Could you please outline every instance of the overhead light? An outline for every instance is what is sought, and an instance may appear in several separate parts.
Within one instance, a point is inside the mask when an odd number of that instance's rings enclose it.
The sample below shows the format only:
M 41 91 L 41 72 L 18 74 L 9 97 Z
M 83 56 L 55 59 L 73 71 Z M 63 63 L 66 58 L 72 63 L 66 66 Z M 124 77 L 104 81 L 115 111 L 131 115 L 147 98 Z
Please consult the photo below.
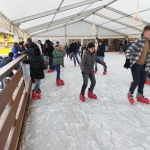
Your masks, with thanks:
M 139 0 L 137 0 L 137 6 L 135 14 L 133 16 L 131 22 L 132 20 L 132 25 L 135 26 L 136 26 L 140 25 L 143 21 L 143 20 L 140 14 L 138 4 Z
M 93 15 L 93 24 L 91 30 L 91 34 L 96 34 L 97 32 L 97 30 L 94 23 L 94 12 Z

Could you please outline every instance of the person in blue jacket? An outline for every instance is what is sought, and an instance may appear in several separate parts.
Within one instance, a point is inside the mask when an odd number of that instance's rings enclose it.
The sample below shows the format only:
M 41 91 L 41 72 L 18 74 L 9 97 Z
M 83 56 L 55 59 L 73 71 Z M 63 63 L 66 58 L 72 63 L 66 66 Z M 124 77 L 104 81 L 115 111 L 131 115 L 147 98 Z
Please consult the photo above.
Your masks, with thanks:
M 99 39 L 98 40 L 98 46 L 97 55 L 100 60 L 104 62 L 104 61 L 105 53 L 104 55 L 105 51 L 105 45 L 103 41 Z M 107 69 L 104 65 L 104 70 L 103 75 L 106 75 L 107 73 Z M 98 69 L 97 68 L 97 64 L 95 61 L 95 69 L 94 73 L 96 73 Z
M 15 42 L 13 48 L 12 47 L 13 58 L 15 59 L 19 57 L 18 50 L 18 44 L 19 43 Z

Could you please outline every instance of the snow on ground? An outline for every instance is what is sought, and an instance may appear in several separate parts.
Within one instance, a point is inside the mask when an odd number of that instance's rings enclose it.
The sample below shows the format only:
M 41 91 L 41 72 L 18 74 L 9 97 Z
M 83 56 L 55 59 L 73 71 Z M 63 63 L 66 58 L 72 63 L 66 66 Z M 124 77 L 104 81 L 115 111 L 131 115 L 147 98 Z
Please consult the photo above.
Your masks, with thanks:
M 105 76 L 102 75 L 103 69 L 102 65 L 98 65 L 98 71 L 96 75 L 96 79 L 97 83 L 94 92 L 98 95 L 98 100 L 92 100 L 86 97 L 85 103 L 82 103 L 79 99 L 79 95 L 82 84 L 82 78 L 79 66 L 75 67 L 73 65 L 73 61 L 71 61 L 67 58 L 65 58 L 65 68 L 61 68 L 61 77 L 65 82 L 65 86 L 61 87 L 57 87 L 55 84 L 55 79 L 56 73 L 45 73 L 46 77 L 42 82 L 41 88 L 43 92 L 42 95 L 42 99 L 38 101 L 32 101 L 30 108 L 29 107 L 30 112 L 26 124 L 26 129 L 23 138 L 23 144 L 21 150 L 113 150 L 111 149 L 120 150 L 150 150 L 150 121 L 149 117 L 150 113 L 150 105 L 143 104 L 136 101 L 134 105 L 130 105 L 127 99 L 127 94 L 130 83 L 132 80 L 130 69 L 124 69 L 123 67 L 125 60 L 125 56 L 114 52 L 115 53 L 106 53 L 106 58 L 105 58 L 108 68 L 108 74 Z M 145 85 L 145 96 L 150 97 L 150 86 Z

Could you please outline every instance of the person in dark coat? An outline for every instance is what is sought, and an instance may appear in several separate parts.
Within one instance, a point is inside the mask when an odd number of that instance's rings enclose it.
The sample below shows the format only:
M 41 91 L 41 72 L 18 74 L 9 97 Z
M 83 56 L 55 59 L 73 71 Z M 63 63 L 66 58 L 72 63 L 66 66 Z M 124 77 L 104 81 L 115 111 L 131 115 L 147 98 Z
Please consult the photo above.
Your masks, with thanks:
M 19 42 L 18 49 L 18 54 L 20 54 L 20 53 L 25 51 L 25 46 L 24 48 L 23 42 Z
M 27 42 L 25 45 L 25 51 L 21 52 L 20 55 L 25 54 L 27 54 L 30 59 L 34 54 L 34 49 L 30 48 L 29 44 Z
M 13 59 L 13 55 L 14 55 L 11 51 L 8 55 L 8 57 L 4 57 L 0 62 L 0 68 L 4 67 L 6 65 L 12 61 Z M 12 71 L 5 77 L 8 77 L 12 78 L 14 74 Z M 1 85 L 1 89 L 5 88 L 4 87 L 4 85 L 3 81 L 0 81 Z
M 94 88 L 96 83 L 96 81 L 93 69 L 94 65 L 94 63 L 95 61 L 100 64 L 106 67 L 106 63 L 102 61 L 96 56 L 95 51 L 95 46 L 93 42 L 90 42 L 87 46 L 87 50 L 85 50 L 85 52 L 81 61 L 81 65 L 80 65 L 83 78 L 83 83 L 79 97 L 82 102 L 86 101 L 85 100 L 84 94 L 88 84 L 88 78 L 90 78 L 91 83 L 90 87 L 88 91 L 88 97 L 90 98 L 97 99 L 97 96 L 94 94 L 93 93 Z
M 44 61 L 41 55 L 40 50 L 36 50 L 35 52 L 34 50 L 34 56 L 33 54 L 32 58 L 24 60 L 23 61 L 24 63 L 29 64 L 30 64 L 30 77 L 36 79 L 35 85 L 33 90 L 32 93 L 32 98 L 35 99 L 40 99 L 40 95 L 41 91 L 40 89 L 41 79 L 44 79 L 45 77 L 44 71 L 43 70 L 47 69 L 47 66 L 44 65 Z
M 46 50 L 49 57 L 49 65 L 50 67 L 48 71 L 49 73 L 55 71 L 55 69 L 53 65 L 53 55 L 54 47 L 52 45 L 50 40 L 46 40 L 45 43 L 45 47 L 46 45 L 45 52 Z
M 99 40 L 98 45 L 97 56 L 100 60 L 104 62 L 105 53 L 104 55 L 105 51 L 105 46 L 103 41 L 99 39 L 98 42 Z M 94 73 L 96 73 L 98 69 L 97 68 L 97 64 L 95 61 L 95 69 Z M 104 70 L 103 75 L 106 75 L 107 71 L 106 67 L 104 67 Z
M 70 46 L 70 51 L 72 58 L 73 56 L 74 62 L 74 66 L 76 66 L 76 62 L 77 60 L 78 64 L 80 64 L 79 60 L 77 56 L 77 43 L 76 45 L 75 40 L 72 40 L 72 44 Z

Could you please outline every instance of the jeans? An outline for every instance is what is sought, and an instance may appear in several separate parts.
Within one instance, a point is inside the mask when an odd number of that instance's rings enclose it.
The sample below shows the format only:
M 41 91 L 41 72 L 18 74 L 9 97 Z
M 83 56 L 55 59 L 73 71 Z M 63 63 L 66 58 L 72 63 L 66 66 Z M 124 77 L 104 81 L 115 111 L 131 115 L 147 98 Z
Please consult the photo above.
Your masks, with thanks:
M 73 60 L 74 60 L 74 64 L 76 64 L 76 60 L 79 64 L 80 63 L 78 59 L 76 52 L 75 54 L 72 54 Z
M 129 90 L 131 93 L 132 95 L 134 92 L 134 91 L 138 85 L 138 93 L 143 94 L 144 85 L 146 81 L 147 75 L 146 71 L 145 70 L 145 65 L 134 64 L 132 68 L 131 69 L 133 80 L 132 84 L 131 85 L 130 90 Z
M 49 57 L 49 64 L 50 68 L 49 69 L 53 70 L 54 69 L 53 62 L 53 57 Z
M 56 65 L 54 66 L 57 72 L 57 79 L 60 79 L 60 65 Z
M 83 83 L 82 87 L 81 92 L 82 93 L 84 94 L 88 84 L 88 78 L 90 78 L 91 83 L 90 88 L 89 88 L 92 93 L 96 84 L 96 82 L 95 75 L 93 74 L 84 74 L 83 77 Z
M 44 64 L 46 64 L 48 61 L 48 56 L 43 55 Z
M 41 82 L 40 84 L 41 79 L 36 79 L 35 86 L 34 85 L 34 90 L 36 91 L 41 88 L 40 87 Z
M 78 53 L 80 57 L 80 48 L 77 49 L 77 55 Z
M 97 56 L 100 60 L 104 62 L 104 57 L 102 56 Z M 97 62 L 95 62 L 95 71 L 97 68 Z M 104 71 L 108 70 L 106 69 L 108 68 L 104 67 Z

